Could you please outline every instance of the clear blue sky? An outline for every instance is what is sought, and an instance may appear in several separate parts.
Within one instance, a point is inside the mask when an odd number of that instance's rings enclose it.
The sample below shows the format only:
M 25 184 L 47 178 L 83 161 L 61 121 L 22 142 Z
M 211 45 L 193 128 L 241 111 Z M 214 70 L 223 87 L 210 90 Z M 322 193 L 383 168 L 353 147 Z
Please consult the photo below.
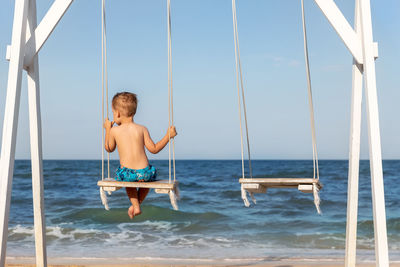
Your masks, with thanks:
M 179 134 L 176 140 L 176 156 L 180 159 L 240 159 L 240 141 L 235 80 L 233 34 L 230 0 L 172 0 L 174 100 L 176 124 Z M 252 153 L 255 159 L 311 159 L 312 154 L 303 52 L 300 5 L 300 0 L 238 0 L 238 25 L 245 79 Z M 101 48 L 100 0 L 76 0 L 72 5 L 40 53 L 41 98 L 44 158 L 49 159 L 100 159 L 101 90 L 100 86 Z M 163 136 L 168 124 L 167 109 L 167 65 L 166 0 L 108 1 L 107 11 L 110 94 L 126 89 L 138 94 L 139 104 L 136 122 L 146 125 L 155 141 Z M 307 19 L 319 156 L 324 159 L 344 159 L 348 158 L 351 88 L 351 67 L 352 57 L 313 1 L 306 0 Z M 398 67 L 400 59 L 400 0 L 372 0 L 374 39 L 379 42 L 380 57 L 377 61 L 377 77 L 383 157 L 389 159 L 400 158 L 400 125 L 399 120 L 400 78 Z M 0 129 L 2 131 L 8 71 L 8 62 L 4 59 L 6 45 L 10 43 L 14 1 L 1 1 L 0 8 Z M 17 142 L 17 158 L 30 158 L 26 79 L 24 78 L 22 92 L 19 131 Z M 335 0 L 352 25 L 355 4 L 348 0 Z M 364 116 L 362 142 L 362 158 L 368 158 L 366 120 Z M 37 17 L 42 18 L 53 1 L 39 0 Z M 167 150 L 151 158 L 167 158 Z

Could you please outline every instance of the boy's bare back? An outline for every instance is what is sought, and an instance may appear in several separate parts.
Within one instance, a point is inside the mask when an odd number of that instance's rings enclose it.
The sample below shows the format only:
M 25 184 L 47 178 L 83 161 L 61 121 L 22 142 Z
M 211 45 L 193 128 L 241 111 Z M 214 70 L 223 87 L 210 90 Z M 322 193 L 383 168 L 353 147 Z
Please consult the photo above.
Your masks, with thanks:
M 149 165 L 147 157 L 144 149 L 146 142 L 144 137 L 149 136 L 147 129 L 143 126 L 132 122 L 133 123 L 128 123 L 122 124 L 118 127 L 113 127 L 111 130 L 111 135 L 113 135 L 115 139 L 118 150 L 120 161 L 121 166 L 133 169 L 142 169 Z
M 142 169 L 149 165 L 147 156 L 145 152 L 145 146 L 149 152 L 156 154 L 165 147 L 168 142 L 170 137 L 172 138 L 176 136 L 176 130 L 174 126 L 171 126 L 168 130 L 166 135 L 156 144 L 152 140 L 146 127 L 135 123 L 134 123 L 130 117 L 130 121 L 121 122 L 118 127 L 110 127 L 109 133 L 108 144 L 109 151 L 114 151 L 115 147 L 118 147 L 120 161 L 120 165 L 132 169 Z M 105 124 L 114 124 L 107 119 Z

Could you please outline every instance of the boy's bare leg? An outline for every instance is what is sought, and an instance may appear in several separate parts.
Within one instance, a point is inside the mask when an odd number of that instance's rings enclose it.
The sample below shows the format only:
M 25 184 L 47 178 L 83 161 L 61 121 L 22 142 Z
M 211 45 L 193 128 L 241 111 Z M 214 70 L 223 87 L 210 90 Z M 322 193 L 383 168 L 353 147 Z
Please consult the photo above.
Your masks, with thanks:
M 126 191 L 132 205 L 128 210 L 128 214 L 131 219 L 135 218 L 133 217 L 141 214 L 141 211 L 138 198 L 138 190 L 135 188 L 126 188 Z
M 140 188 L 138 191 L 138 196 L 139 204 L 143 204 L 142 203 L 148 194 L 150 190 L 149 188 Z

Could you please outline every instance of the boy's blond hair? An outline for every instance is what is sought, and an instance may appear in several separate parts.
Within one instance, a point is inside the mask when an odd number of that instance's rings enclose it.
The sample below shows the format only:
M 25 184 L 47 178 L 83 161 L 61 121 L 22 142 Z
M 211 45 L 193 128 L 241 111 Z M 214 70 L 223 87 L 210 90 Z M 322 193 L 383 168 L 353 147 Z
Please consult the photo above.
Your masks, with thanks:
M 124 116 L 130 117 L 134 115 L 135 115 L 137 107 L 137 102 L 138 102 L 136 94 L 135 94 L 128 92 L 122 92 L 115 94 L 112 100 L 112 107 L 116 110 L 117 110 Z

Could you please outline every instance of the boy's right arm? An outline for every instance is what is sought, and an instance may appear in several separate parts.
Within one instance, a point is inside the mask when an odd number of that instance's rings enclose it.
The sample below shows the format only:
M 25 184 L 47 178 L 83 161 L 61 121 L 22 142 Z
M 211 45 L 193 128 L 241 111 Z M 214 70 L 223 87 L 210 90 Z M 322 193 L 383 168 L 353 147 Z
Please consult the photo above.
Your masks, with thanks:
M 105 147 L 106 151 L 110 153 L 114 151 L 116 147 L 116 143 L 115 138 L 113 134 L 112 128 L 113 122 L 110 122 L 107 117 L 106 121 L 105 119 L 104 127 L 106 131 L 105 138 Z
M 145 146 L 148 150 L 150 152 L 154 154 L 156 154 L 158 153 L 165 147 L 169 140 L 169 138 L 173 138 L 177 135 L 176 131 L 175 126 L 171 126 L 168 130 L 167 133 L 158 143 L 154 144 L 153 140 L 152 140 L 148 131 L 147 128 L 144 128 L 144 142 Z

